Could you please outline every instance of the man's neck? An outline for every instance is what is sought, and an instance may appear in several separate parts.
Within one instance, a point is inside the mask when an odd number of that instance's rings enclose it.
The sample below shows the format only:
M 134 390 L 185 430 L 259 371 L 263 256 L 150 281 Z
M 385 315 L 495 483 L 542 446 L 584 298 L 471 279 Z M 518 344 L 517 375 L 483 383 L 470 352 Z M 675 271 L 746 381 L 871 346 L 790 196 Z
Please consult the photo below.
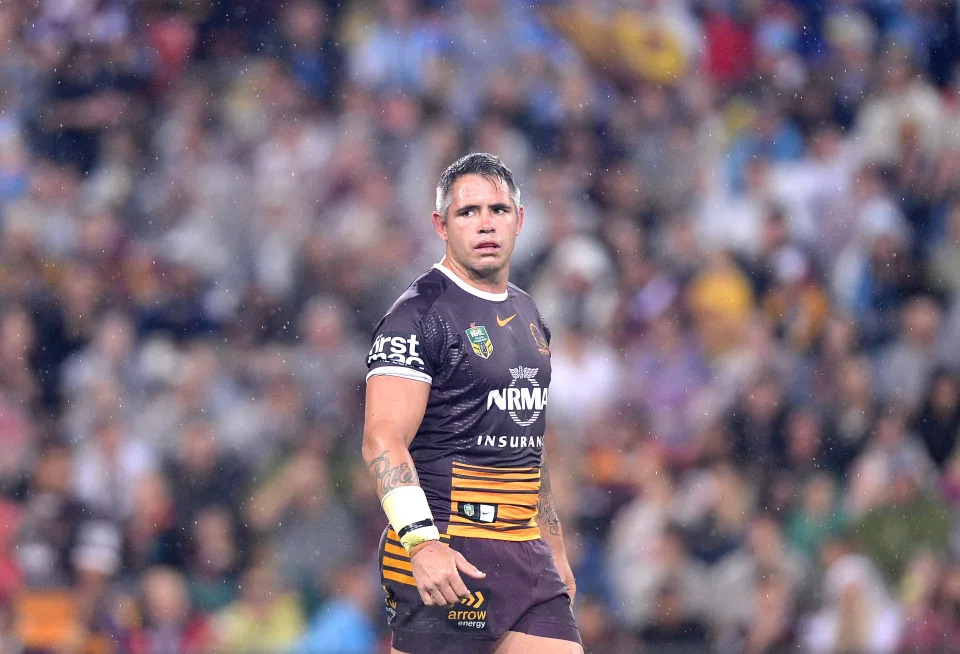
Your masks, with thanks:
M 509 265 L 502 270 L 496 279 L 486 278 L 481 278 L 477 279 L 470 275 L 469 271 L 458 263 L 449 255 L 445 255 L 440 264 L 449 270 L 459 278 L 469 285 L 481 291 L 498 294 L 503 293 L 507 290 L 507 286 Z

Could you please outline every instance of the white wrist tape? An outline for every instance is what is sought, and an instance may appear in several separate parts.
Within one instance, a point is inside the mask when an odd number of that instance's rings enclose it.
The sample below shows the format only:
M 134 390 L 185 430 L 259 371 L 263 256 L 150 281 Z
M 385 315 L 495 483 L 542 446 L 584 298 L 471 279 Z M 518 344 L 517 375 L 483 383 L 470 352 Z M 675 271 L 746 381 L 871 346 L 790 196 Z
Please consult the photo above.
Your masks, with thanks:
M 401 543 L 408 553 L 415 545 L 432 540 L 439 540 L 440 536 L 432 516 L 425 494 L 420 486 L 400 486 L 388 492 L 380 502 L 389 520 L 391 525 L 398 535 Z

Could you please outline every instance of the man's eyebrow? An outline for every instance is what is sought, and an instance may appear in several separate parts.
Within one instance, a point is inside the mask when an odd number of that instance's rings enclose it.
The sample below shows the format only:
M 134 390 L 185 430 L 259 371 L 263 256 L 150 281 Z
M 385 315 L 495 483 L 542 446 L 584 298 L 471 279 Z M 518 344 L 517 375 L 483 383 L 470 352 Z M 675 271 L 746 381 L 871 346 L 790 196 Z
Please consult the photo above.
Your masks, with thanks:
M 479 211 L 482 207 L 477 204 L 471 204 L 458 208 L 456 211 L 456 215 L 463 215 L 471 211 Z M 495 202 L 488 205 L 491 210 L 504 210 L 511 211 L 511 204 L 502 202 Z

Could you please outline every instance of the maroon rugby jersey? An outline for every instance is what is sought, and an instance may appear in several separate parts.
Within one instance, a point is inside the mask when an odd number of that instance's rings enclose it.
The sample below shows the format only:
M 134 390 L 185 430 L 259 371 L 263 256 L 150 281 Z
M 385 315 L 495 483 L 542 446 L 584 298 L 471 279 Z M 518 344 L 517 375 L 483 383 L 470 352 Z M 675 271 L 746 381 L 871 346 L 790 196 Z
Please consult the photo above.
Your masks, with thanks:
M 549 332 L 532 297 L 511 284 L 505 293 L 495 294 L 477 290 L 439 264 L 413 282 L 377 326 L 367 360 L 370 375 L 395 375 L 431 384 L 425 415 L 409 450 L 436 522 L 447 535 L 509 540 L 532 540 L 541 536 L 535 520 L 540 481 L 541 458 L 550 374 Z

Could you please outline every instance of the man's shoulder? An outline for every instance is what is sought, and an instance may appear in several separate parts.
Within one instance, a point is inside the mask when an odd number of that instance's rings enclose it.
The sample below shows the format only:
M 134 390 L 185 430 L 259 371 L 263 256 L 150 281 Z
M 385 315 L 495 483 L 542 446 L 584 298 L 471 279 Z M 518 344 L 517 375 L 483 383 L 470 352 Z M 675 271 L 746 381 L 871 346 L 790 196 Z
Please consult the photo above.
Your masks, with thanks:
M 532 296 L 528 293 L 512 282 L 508 282 L 508 292 L 517 296 L 535 305 L 536 304 Z
M 539 308 L 533 297 L 528 293 L 519 287 L 512 283 L 508 283 L 508 292 L 520 302 L 523 303 L 529 304 L 538 315 L 540 314 Z
M 445 277 L 435 269 L 431 268 L 415 279 L 405 290 L 388 310 L 387 315 L 395 315 L 401 313 L 425 314 L 429 312 L 446 291 L 449 285 Z

